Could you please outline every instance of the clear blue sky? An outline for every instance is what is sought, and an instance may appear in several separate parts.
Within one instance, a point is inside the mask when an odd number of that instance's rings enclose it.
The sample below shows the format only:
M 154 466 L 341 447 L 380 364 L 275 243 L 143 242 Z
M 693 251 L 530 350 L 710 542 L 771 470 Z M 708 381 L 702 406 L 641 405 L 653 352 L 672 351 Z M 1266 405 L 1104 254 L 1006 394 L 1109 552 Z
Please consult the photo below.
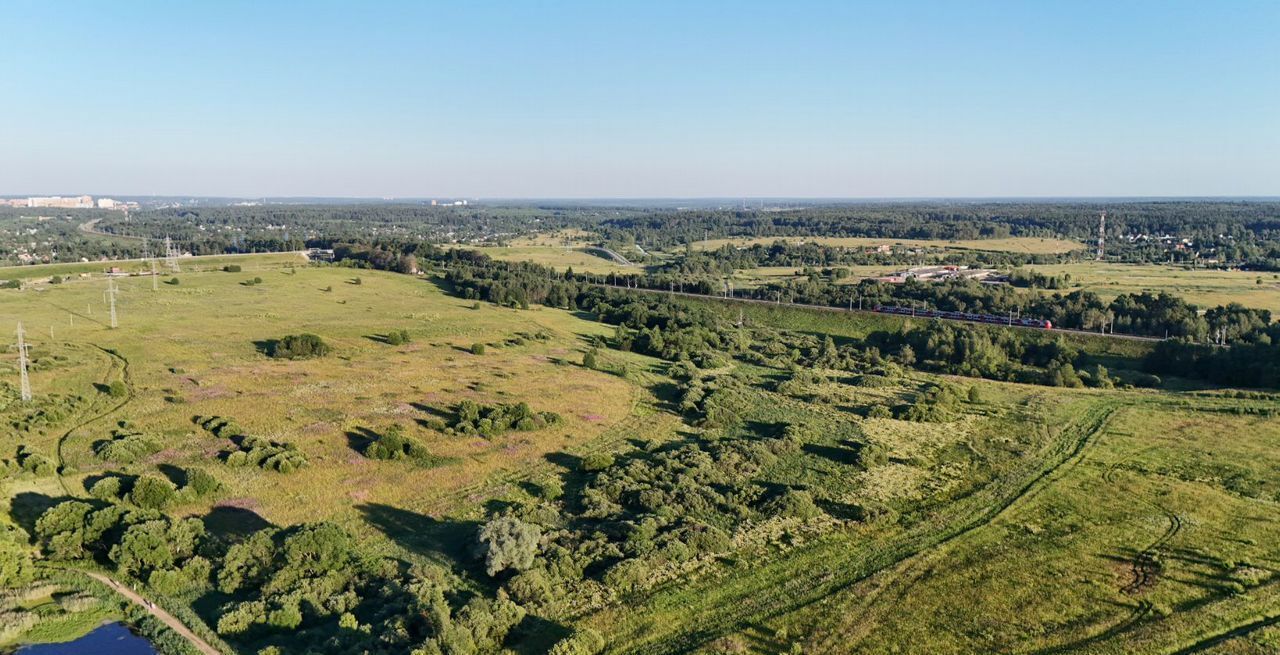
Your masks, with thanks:
M 1062 0 L 903 2 L 274 2 L 250 0 L 170 2 L 9 0 L 0 5 L 0 193 L 533 197 L 1280 195 L 1280 1 L 1168 2 Z

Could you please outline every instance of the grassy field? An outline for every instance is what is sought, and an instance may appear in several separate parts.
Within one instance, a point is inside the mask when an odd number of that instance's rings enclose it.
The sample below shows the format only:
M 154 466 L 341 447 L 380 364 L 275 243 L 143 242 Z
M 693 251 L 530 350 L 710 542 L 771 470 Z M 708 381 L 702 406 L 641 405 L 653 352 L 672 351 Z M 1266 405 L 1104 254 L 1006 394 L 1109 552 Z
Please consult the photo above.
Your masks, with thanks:
M 150 274 L 150 264 L 142 259 L 104 262 L 76 262 L 0 267 L 0 280 L 20 279 L 33 281 L 58 275 L 63 276 L 99 276 L 111 267 L 119 267 L 122 272 L 134 274 Z M 222 255 L 183 258 L 179 260 L 181 272 L 196 272 L 217 269 L 230 264 L 240 264 L 247 271 L 274 268 L 287 264 L 304 265 L 308 262 L 301 253 L 279 253 L 281 254 Z M 168 271 L 162 261 L 157 268 L 163 273 Z
M 1123 293 L 1139 293 L 1145 291 L 1173 293 L 1205 308 L 1237 301 L 1245 306 L 1272 310 L 1273 315 L 1280 315 L 1280 277 L 1272 273 L 1195 269 L 1172 265 L 1083 262 L 1057 265 L 1035 265 L 1026 267 L 1050 275 L 1071 275 L 1070 288 L 1082 288 L 1110 298 Z
M 714 239 L 693 243 L 693 249 L 717 249 L 727 244 L 737 246 L 766 245 L 779 241 L 794 243 L 817 243 L 825 245 L 850 248 L 869 247 L 884 245 L 898 245 L 912 247 L 923 247 L 1042 254 L 1064 253 L 1084 248 L 1083 243 L 1053 238 L 1017 237 L 965 240 L 937 240 L 849 237 L 765 237 L 753 238 L 740 238 Z
M 559 271 L 571 268 L 576 272 L 607 274 L 611 272 L 621 272 L 638 273 L 642 269 L 621 265 L 609 259 L 578 247 L 566 247 L 559 245 L 509 245 L 473 248 L 497 260 L 510 261 L 527 261 L 551 267 Z
M 176 515 L 201 515 L 215 532 L 329 519 L 346 526 L 377 550 L 408 560 L 444 562 L 477 593 L 492 593 L 492 583 L 460 558 L 488 511 L 514 503 L 535 503 L 530 483 L 575 473 L 564 461 L 602 451 L 643 459 L 659 443 L 722 439 L 774 440 L 779 426 L 803 426 L 807 437 L 754 476 L 755 486 L 809 489 L 822 501 L 822 515 L 805 521 L 785 516 L 738 527 L 731 554 L 669 566 L 658 585 L 620 595 L 585 580 L 568 611 L 546 622 L 598 629 L 612 653 L 938 652 L 1089 653 L 1263 652 L 1277 638 L 1264 622 L 1280 611 L 1280 422 L 1251 413 L 1276 402 L 1203 392 L 1070 390 L 912 373 L 885 384 L 864 385 L 838 370 L 803 390 L 782 391 L 787 372 L 738 363 L 745 386 L 727 401 L 738 421 L 724 433 L 698 426 L 673 408 L 673 384 L 659 360 L 605 349 L 600 369 L 628 368 L 625 377 L 580 366 L 589 339 L 613 330 L 581 313 L 537 307 L 523 311 L 458 299 L 430 279 L 333 267 L 294 267 L 292 259 L 268 256 L 242 259 L 241 274 L 190 265 L 154 290 L 146 276 L 120 279 L 119 328 L 108 330 L 100 276 L 0 292 L 0 315 L 23 321 L 32 345 L 35 407 L 14 404 L 12 348 L 0 360 L 5 400 L 0 453 L 27 444 L 66 463 L 63 476 L 11 475 L 3 481 L 8 516 L 28 515 L 39 498 L 86 495 L 86 485 L 108 471 L 166 474 L 175 467 L 202 466 L 224 485 L 218 495 L 169 508 Z M 494 403 L 523 401 L 564 418 L 552 427 L 488 438 L 447 435 L 428 426 L 428 419 L 465 399 Z M 310 463 L 290 474 L 226 466 L 217 457 L 230 444 L 192 423 L 195 416 L 227 416 L 251 433 L 297 445 Z M 901 325 L 902 319 L 742 304 L 747 324 L 850 338 Z M 955 385 L 966 400 L 941 423 L 866 417 L 872 407 L 902 403 L 930 384 Z M 366 459 L 357 449 L 364 437 L 397 423 L 434 455 L 430 465 Z M 162 450 L 136 463 L 110 464 L 97 459 L 92 447 L 122 421 L 160 443 Z M 315 332 L 334 347 L 329 357 L 302 361 L 273 361 L 260 352 L 264 341 L 299 332 Z M 1147 344 L 1071 336 L 1100 357 L 1134 359 Z M 851 442 L 883 447 L 888 461 L 875 468 L 858 465 Z M 382 336 L 403 328 L 413 336 L 409 344 L 390 346 Z M 690 301 L 736 318 L 740 305 Z M 128 384 L 122 396 L 103 392 L 115 380 Z
M 802 275 L 804 267 L 756 267 L 758 268 L 736 270 L 732 279 L 735 288 L 753 288 L 773 282 L 779 282 Z M 849 276 L 835 283 L 839 284 L 855 284 L 865 278 L 882 276 L 906 267 L 904 266 L 862 265 L 835 266 L 851 271 Z
M 935 653 L 1174 653 L 1197 647 L 1280 609 L 1279 520 L 1277 516 L 1280 423 L 1269 419 L 1231 414 L 1236 404 L 1209 400 L 1172 404 L 1161 398 L 1127 399 L 1085 449 L 989 523 L 814 606 L 777 619 L 769 629 L 809 632 L 805 652 L 834 653 L 930 652 Z
M 423 506 L 500 470 L 539 460 L 544 454 L 592 439 L 629 415 L 636 401 L 632 386 L 618 378 L 578 367 L 581 335 L 603 331 L 600 326 L 552 309 L 521 313 L 452 299 L 430 282 L 386 273 L 360 272 L 361 285 L 353 284 L 355 272 L 338 268 L 278 269 L 239 273 L 181 273 L 179 285 L 160 284 L 156 292 L 144 278 L 120 280 L 119 329 L 107 330 L 101 282 L 77 279 L 61 285 L 0 294 L 0 313 L 23 321 L 39 363 L 31 379 L 36 392 L 88 396 L 83 406 L 104 404 L 92 383 L 108 383 L 126 372 L 134 393 L 127 406 L 63 438 L 69 492 L 83 494 L 82 482 L 113 467 L 94 458 L 91 444 L 106 436 L 114 420 L 124 418 L 165 447 L 146 462 L 125 467 L 131 473 L 168 465 L 204 465 L 221 479 L 228 492 L 214 504 L 249 510 L 278 525 L 327 517 L 355 519 L 357 504 L 376 503 Z M 563 424 L 534 433 L 517 433 L 496 439 L 448 438 L 420 427 L 432 410 L 445 409 L 465 398 L 491 402 L 526 400 L 565 417 Z M 212 457 L 227 444 L 191 423 L 194 416 L 230 416 L 252 433 L 300 445 L 311 465 L 290 476 L 223 467 Z M 399 422 L 449 463 L 433 468 L 365 460 L 350 445 L 365 430 L 377 431 Z M 337 352 L 319 361 L 271 361 L 259 353 L 254 342 L 303 331 L 319 333 Z M 52 454 L 61 432 L 51 430 L 5 436 L 5 453 L 22 441 Z M 415 339 L 407 346 L 386 346 L 378 337 L 392 329 L 407 329 Z M 507 340 L 543 330 L 551 339 L 508 346 Z M 490 344 L 484 357 L 464 352 L 474 343 Z M 264 278 L 261 285 L 241 285 L 253 274 Z M 201 513 L 208 506 L 181 507 L 182 512 Z M 536 399 L 522 391 L 538 388 Z

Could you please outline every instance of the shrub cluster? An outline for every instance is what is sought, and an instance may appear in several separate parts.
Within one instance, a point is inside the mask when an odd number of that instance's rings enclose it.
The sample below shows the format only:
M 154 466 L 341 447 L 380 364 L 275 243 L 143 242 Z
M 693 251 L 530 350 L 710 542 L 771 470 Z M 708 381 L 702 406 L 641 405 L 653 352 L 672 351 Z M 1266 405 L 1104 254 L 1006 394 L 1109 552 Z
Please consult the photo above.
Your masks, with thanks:
M 93 445 L 94 455 L 101 460 L 119 464 L 132 463 L 158 452 L 161 448 L 160 444 L 137 432 L 132 432 L 124 428 L 113 429 L 111 438 L 97 441 Z
M 426 447 L 418 441 L 404 435 L 402 426 L 392 425 L 369 441 L 364 447 L 363 454 L 371 459 L 390 460 L 399 460 L 408 459 L 417 461 L 421 463 L 432 463 L 433 459 Z
M 231 419 L 218 416 L 194 416 L 192 421 L 216 436 L 231 440 L 236 449 L 221 453 L 227 465 L 238 467 L 256 467 L 288 474 L 307 465 L 307 458 L 292 442 L 277 442 L 258 436 L 248 435 Z
M 3 461 L 4 469 L 14 471 L 20 471 L 42 477 L 56 473 L 56 466 L 52 460 L 39 452 L 35 447 L 24 444 L 18 446 L 14 459 Z
M 270 357 L 280 359 L 304 359 L 320 357 L 327 355 L 331 349 L 320 337 L 314 334 L 304 333 L 305 334 L 290 335 L 268 342 L 265 353 Z
M 386 343 L 390 345 L 397 346 L 408 344 L 412 341 L 409 331 L 404 329 L 390 330 L 385 337 Z
M 238 449 L 225 453 L 225 462 L 232 467 L 256 467 L 283 473 L 290 473 L 307 465 L 307 458 L 292 442 L 278 442 L 256 436 L 241 436 L 238 442 Z
M 449 434 L 479 434 L 487 437 L 496 436 L 511 430 L 526 431 L 538 430 L 558 423 L 563 419 L 554 412 L 535 412 L 525 403 L 488 405 L 469 400 L 464 400 L 455 407 L 452 421 L 444 424 L 444 431 Z

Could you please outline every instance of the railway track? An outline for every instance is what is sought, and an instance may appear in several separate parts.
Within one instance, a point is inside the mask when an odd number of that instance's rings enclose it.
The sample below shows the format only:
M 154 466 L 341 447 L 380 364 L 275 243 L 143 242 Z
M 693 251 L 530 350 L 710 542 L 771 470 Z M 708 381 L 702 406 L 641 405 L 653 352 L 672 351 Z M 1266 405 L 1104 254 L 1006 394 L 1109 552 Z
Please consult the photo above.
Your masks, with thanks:
M 888 314 L 868 309 L 853 309 L 841 307 L 800 303 L 784 303 L 762 299 L 729 297 L 699 294 L 689 292 L 630 287 L 599 283 L 587 283 L 596 287 L 655 294 L 721 301 L 727 303 L 742 303 L 772 306 L 783 306 L 821 311 L 860 314 L 866 315 L 911 317 L 896 314 Z M 1164 338 L 1118 333 L 1105 333 L 1074 329 L 1054 328 L 1050 329 L 1012 324 L 1005 324 L 940 317 L 927 317 L 955 322 L 1011 329 L 1029 330 L 1043 332 L 1059 333 L 1147 342 L 1162 342 Z

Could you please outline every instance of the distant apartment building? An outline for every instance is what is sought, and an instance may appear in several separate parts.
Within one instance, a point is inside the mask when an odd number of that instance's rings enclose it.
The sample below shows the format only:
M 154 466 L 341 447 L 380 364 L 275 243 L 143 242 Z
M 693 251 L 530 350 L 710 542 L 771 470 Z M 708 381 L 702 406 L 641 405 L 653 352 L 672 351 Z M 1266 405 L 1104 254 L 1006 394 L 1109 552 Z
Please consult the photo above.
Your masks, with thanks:
M 26 206 L 30 208 L 48 207 L 55 208 L 94 208 L 94 200 L 91 196 L 87 196 L 71 197 L 52 196 L 48 197 L 28 197 Z

